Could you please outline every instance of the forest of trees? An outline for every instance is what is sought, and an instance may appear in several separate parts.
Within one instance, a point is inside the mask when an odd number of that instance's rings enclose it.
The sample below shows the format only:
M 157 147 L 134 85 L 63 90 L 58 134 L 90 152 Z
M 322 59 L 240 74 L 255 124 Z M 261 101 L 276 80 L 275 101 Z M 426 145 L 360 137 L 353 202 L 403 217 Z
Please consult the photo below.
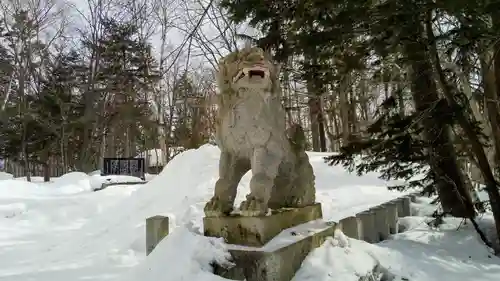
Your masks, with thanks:
M 489 201 L 488 208 L 492 210 L 500 235 L 500 198 L 498 181 L 500 170 L 500 16 L 500 1 L 433 0 L 396 0 L 374 1 L 357 0 L 329 1 L 312 0 L 294 1 L 222 0 L 221 6 L 228 9 L 232 21 L 239 23 L 248 22 L 262 32 L 263 36 L 249 39 L 263 47 L 273 50 L 276 60 L 286 63 L 292 80 L 301 80 L 306 88 L 312 147 L 315 151 L 335 150 L 340 146 L 339 153 L 325 159 L 331 164 L 341 163 L 361 174 L 369 171 L 380 170 L 386 179 L 409 179 L 418 172 L 425 176 L 409 182 L 407 186 L 422 187 L 426 193 L 438 193 L 443 213 L 474 220 L 477 210 L 484 209 L 483 202 L 474 202 L 471 194 L 472 184 L 462 162 L 473 164 L 480 172 Z
M 49 162 L 55 159 L 68 170 L 92 171 L 98 168 L 103 157 L 132 157 L 142 151 L 157 148 L 168 160 L 170 147 L 195 148 L 209 141 L 214 134 L 214 70 L 218 59 L 246 42 L 266 48 L 282 66 L 283 104 L 287 112 L 288 121 L 302 125 L 307 133 L 310 151 L 340 152 L 324 160 L 331 164 L 342 164 L 358 173 L 379 170 L 385 179 L 409 179 L 419 173 L 423 176 L 395 188 L 418 187 L 429 193 L 437 193 L 444 213 L 473 220 L 479 210 L 489 209 L 493 212 L 500 235 L 500 198 L 498 181 L 500 173 L 500 17 L 500 0 L 393 0 L 377 1 L 355 0 L 208 0 L 91 0 L 67 2 L 55 0 L 5 0 L 0 6 L 0 156 L 21 162 L 28 175 L 30 163 L 50 168 Z M 489 202 L 477 202 L 470 192 L 479 180 L 489 198 Z M 480 174 L 471 178 L 471 169 Z
M 134 157 L 142 151 L 158 148 L 167 155 L 161 155 L 168 159 L 171 146 L 196 147 L 207 141 L 212 131 L 210 120 L 212 109 L 209 105 L 209 99 L 215 92 L 212 66 L 201 67 L 187 61 L 187 47 L 174 50 L 168 33 L 173 30 L 177 7 L 170 1 L 125 1 L 99 0 L 77 1 L 80 6 L 57 0 L 7 0 L 0 3 L 0 158 L 16 161 L 23 166 L 26 176 L 30 177 L 30 166 L 41 165 L 50 170 L 50 163 L 56 162 L 64 168 L 62 172 L 73 170 L 88 172 L 98 169 L 103 157 Z M 193 19 L 187 14 L 182 26 L 189 30 L 189 21 Z M 214 6 L 211 12 L 217 15 Z

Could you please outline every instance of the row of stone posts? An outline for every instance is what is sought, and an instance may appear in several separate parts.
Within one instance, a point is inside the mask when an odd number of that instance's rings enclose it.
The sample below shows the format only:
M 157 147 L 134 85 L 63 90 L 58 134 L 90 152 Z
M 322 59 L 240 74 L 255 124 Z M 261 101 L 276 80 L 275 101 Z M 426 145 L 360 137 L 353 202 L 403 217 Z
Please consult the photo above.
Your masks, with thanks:
M 352 216 L 340 220 L 338 227 L 342 230 L 345 235 L 352 238 L 365 241 L 371 243 L 376 243 L 387 239 L 389 235 L 399 233 L 405 231 L 404 227 L 398 224 L 398 218 L 412 215 L 410 204 L 410 202 L 416 202 L 416 194 L 413 194 L 401 197 L 382 204 L 369 209 Z
M 412 215 L 410 202 L 416 202 L 416 194 L 411 194 L 390 201 L 374 207 L 359 213 L 354 216 L 347 217 L 339 221 L 337 228 L 339 228 L 349 237 L 371 243 L 376 243 L 387 239 L 389 235 L 399 233 L 405 230 L 401 225 L 398 225 L 398 218 Z M 169 219 L 165 216 L 154 216 L 146 219 L 146 254 L 149 255 L 160 241 L 169 234 Z

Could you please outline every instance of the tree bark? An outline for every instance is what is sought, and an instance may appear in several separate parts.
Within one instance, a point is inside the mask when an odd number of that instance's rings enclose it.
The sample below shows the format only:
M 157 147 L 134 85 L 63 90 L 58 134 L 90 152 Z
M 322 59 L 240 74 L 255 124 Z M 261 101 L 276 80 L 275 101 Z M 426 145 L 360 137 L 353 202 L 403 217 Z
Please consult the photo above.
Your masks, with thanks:
M 500 90 L 496 90 L 495 81 L 495 74 L 493 69 L 489 66 L 491 58 L 487 53 L 483 53 L 485 54 L 480 54 L 481 72 L 482 79 L 484 91 L 484 105 L 487 117 L 490 123 L 491 133 L 492 142 L 495 150 L 492 162 L 490 156 L 490 162 L 495 165 L 496 165 L 497 169 L 500 167 L 500 123 L 499 108 L 497 103 L 498 97 L 497 92 Z
M 318 117 L 321 105 L 318 97 L 316 91 L 314 83 L 311 77 L 311 81 L 307 81 L 307 88 L 309 97 L 308 102 L 310 122 L 310 126 L 312 141 L 312 147 L 313 151 L 317 151 L 317 152 L 321 151 L 319 123 Z
M 341 120 L 342 134 L 342 145 L 344 146 L 348 145 L 349 140 L 350 136 L 349 117 L 349 104 L 348 100 L 349 82 L 348 76 L 346 73 L 342 78 L 340 82 L 339 100 L 339 104 L 338 106 L 340 110 Z
M 488 194 L 493 214 L 496 224 L 498 237 L 500 237 L 500 195 L 495 178 L 482 145 L 478 137 L 475 132 L 473 125 L 465 115 L 463 110 L 461 110 L 459 105 L 454 98 L 452 88 L 446 79 L 442 68 L 439 61 L 439 58 L 435 44 L 435 38 L 432 29 L 430 15 L 429 13 L 426 23 L 427 36 L 432 43 L 430 49 L 435 65 L 439 80 L 446 98 L 450 106 L 458 110 L 455 110 L 458 123 L 465 133 L 471 144 L 471 149 L 477 160 L 486 184 L 486 190 Z
M 409 38 L 403 42 L 403 51 L 412 67 L 411 80 L 411 88 L 414 101 L 417 112 L 425 116 L 422 121 L 424 129 L 424 137 L 430 143 L 429 154 L 429 164 L 434 174 L 437 185 L 436 187 L 444 212 L 457 217 L 473 218 L 475 213 L 469 193 L 466 188 L 463 174 L 458 165 L 455 151 L 449 135 L 450 129 L 448 125 L 440 121 L 436 116 L 435 105 L 440 101 L 435 82 L 433 78 L 433 69 L 429 57 L 428 46 L 423 38 L 424 32 L 422 23 L 418 17 L 414 16 L 413 18 L 408 18 L 409 23 L 406 31 Z

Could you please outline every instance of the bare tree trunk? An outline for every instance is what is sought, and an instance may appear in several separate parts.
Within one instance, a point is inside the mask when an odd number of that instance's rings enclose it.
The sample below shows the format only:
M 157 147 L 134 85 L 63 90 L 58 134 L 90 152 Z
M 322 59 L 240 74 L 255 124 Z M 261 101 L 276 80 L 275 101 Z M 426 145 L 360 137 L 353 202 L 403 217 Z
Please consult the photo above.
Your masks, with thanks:
M 348 74 L 345 74 L 341 79 L 340 89 L 338 94 L 339 98 L 339 104 L 338 106 L 340 110 L 341 118 L 340 116 L 342 127 L 342 145 L 344 146 L 348 144 L 350 138 L 349 115 L 349 101 L 348 103 L 349 83 L 350 85 Z
M 446 98 L 451 107 L 459 110 L 455 110 L 456 116 L 459 124 L 465 133 L 470 142 L 472 150 L 478 162 L 486 182 L 486 190 L 490 200 L 491 206 L 497 229 L 497 234 L 500 238 L 500 195 L 496 181 L 488 161 L 482 145 L 472 125 L 464 114 L 460 107 L 454 99 L 452 89 L 446 80 L 446 78 L 440 64 L 438 53 L 435 45 L 430 46 L 430 52 L 433 58 L 439 79 Z M 435 42 L 434 33 L 433 35 L 430 12 L 427 16 L 426 26 L 427 36 L 432 42 Z M 468 201 L 464 203 L 468 205 Z M 469 200 L 464 195 L 463 197 Z
M 440 101 L 434 79 L 432 63 L 429 60 L 429 54 L 424 38 L 424 30 L 421 22 L 416 18 L 409 18 L 409 20 L 413 20 L 412 25 L 407 31 L 409 37 L 414 38 L 414 40 L 406 42 L 403 47 L 404 53 L 411 64 L 412 68 L 411 78 L 412 82 L 412 92 L 415 105 L 417 112 L 425 116 L 422 122 L 424 129 L 424 137 L 430 141 L 429 156 L 430 156 L 429 163 L 434 174 L 437 184 L 436 188 L 444 211 L 445 212 L 457 217 L 473 218 L 475 213 L 469 193 L 465 185 L 464 177 L 457 162 L 456 153 L 450 138 L 450 129 L 448 125 L 439 120 L 436 116 L 436 111 L 432 108 Z
M 310 86 L 308 90 L 309 97 L 308 101 L 309 111 L 310 122 L 310 126 L 312 141 L 312 147 L 313 151 L 321 151 L 321 148 L 319 132 L 319 124 L 318 115 L 320 108 L 320 103 L 319 99 L 314 93 L 311 86 Z M 307 83 L 310 84 L 312 83 Z
M 492 142 L 495 149 L 494 156 L 494 161 L 490 162 L 498 168 L 496 169 L 500 168 L 500 121 L 498 101 L 499 96 L 497 94 L 495 82 L 495 74 L 494 70 L 490 66 L 491 57 L 486 54 L 480 54 L 480 59 L 482 76 L 485 100 L 485 111 L 490 123 L 491 133 Z
M 357 113 L 357 104 L 355 94 L 354 87 L 348 87 L 350 88 L 349 95 L 349 120 L 350 130 L 351 134 L 360 132 L 359 131 L 359 123 Z

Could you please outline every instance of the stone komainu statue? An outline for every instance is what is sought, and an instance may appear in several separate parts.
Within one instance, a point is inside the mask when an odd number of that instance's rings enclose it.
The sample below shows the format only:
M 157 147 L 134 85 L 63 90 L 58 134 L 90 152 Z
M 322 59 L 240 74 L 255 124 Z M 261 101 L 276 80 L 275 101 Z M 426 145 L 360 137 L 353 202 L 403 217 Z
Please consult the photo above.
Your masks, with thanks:
M 226 216 L 232 211 L 238 185 L 242 177 L 251 169 L 250 193 L 240 205 L 240 211 L 242 216 L 264 216 L 271 209 L 302 207 L 315 203 L 314 174 L 304 147 L 305 137 L 302 128 L 296 125 L 286 130 L 285 113 L 280 101 L 279 68 L 274 65 L 261 48 L 247 48 L 240 51 L 231 53 L 220 61 L 217 77 L 219 90 L 219 109 L 217 118 L 216 141 L 221 151 L 219 167 L 219 178 L 216 183 L 214 195 L 205 206 L 205 216 Z

